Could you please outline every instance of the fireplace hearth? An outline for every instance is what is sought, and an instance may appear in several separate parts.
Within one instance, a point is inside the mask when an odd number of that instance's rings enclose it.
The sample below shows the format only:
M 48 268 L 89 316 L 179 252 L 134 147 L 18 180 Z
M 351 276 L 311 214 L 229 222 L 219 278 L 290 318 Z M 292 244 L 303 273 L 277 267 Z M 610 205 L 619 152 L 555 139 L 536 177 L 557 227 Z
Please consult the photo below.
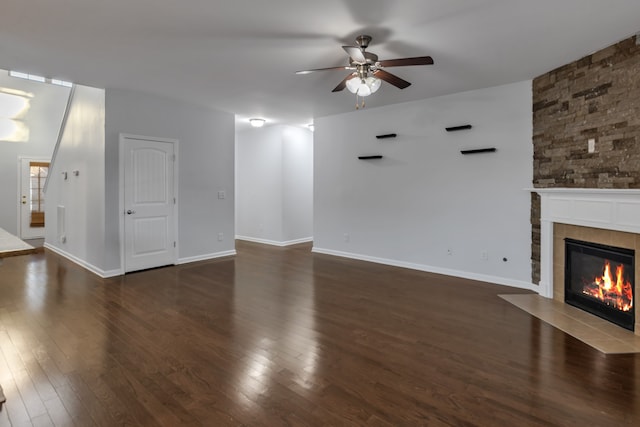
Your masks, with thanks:
M 635 322 L 634 307 L 634 250 L 565 238 L 565 302 L 600 317 L 610 321 L 626 329 L 633 331 Z

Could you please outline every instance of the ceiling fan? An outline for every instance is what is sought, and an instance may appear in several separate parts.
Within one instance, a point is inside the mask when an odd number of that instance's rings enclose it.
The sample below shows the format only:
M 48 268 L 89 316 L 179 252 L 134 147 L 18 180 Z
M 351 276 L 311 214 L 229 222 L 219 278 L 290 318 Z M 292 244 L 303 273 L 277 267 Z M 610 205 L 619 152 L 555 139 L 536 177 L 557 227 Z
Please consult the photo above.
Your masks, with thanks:
M 361 35 L 356 38 L 357 46 L 342 46 L 349 56 L 349 66 L 344 66 L 323 68 L 297 71 L 296 74 L 307 74 L 318 71 L 333 70 L 352 70 L 331 92 L 339 92 L 346 88 L 358 96 L 365 97 L 377 91 L 383 80 L 400 89 L 404 89 L 412 84 L 411 83 L 385 70 L 384 68 L 393 67 L 419 65 L 431 65 L 435 63 L 430 56 L 415 57 L 386 60 L 379 60 L 376 54 L 366 51 L 372 39 L 370 35 Z

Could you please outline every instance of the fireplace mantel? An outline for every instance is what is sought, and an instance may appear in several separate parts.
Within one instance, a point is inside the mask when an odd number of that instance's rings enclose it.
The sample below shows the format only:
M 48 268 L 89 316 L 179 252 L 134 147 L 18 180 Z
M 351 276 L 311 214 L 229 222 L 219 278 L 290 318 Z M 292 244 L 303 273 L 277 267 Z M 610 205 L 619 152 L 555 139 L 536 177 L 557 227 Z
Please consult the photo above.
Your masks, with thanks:
M 535 188 L 527 190 L 540 194 L 541 202 L 541 247 L 539 295 L 549 298 L 553 298 L 553 223 L 560 223 L 611 230 L 640 234 L 640 189 L 595 189 L 573 188 Z

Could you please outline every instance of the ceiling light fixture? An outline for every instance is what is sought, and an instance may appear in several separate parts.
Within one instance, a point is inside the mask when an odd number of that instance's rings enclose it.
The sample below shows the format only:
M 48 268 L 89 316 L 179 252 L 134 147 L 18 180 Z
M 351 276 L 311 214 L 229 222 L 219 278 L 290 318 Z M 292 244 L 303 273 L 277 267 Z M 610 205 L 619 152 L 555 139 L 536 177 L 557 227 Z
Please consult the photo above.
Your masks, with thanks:
M 346 84 L 347 89 L 352 93 L 359 95 L 357 96 L 365 97 L 370 95 L 376 92 L 380 88 L 381 84 L 381 80 L 373 76 L 369 76 L 365 78 L 354 77 L 347 81 Z
M 352 93 L 356 95 L 356 109 L 363 108 L 365 107 L 365 102 L 362 98 L 362 105 L 359 104 L 359 97 L 366 97 L 376 92 L 380 88 L 382 80 L 369 74 L 369 69 L 363 68 L 356 73 L 355 72 L 353 77 L 346 81 L 346 88 Z
M 249 121 L 252 127 L 260 128 L 261 127 L 265 124 L 266 120 L 265 119 L 257 118 L 250 118 Z

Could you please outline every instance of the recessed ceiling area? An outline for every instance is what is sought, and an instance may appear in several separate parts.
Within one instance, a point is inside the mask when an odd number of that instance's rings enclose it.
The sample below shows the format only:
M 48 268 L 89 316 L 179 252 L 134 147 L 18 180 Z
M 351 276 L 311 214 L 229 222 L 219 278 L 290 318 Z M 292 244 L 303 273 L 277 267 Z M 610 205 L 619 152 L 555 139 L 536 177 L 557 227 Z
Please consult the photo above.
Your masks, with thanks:
M 366 101 L 369 108 L 530 79 L 639 32 L 640 1 L 634 0 L 545 0 L 529 1 L 497 0 L 330 0 L 322 2 L 279 0 L 260 2 L 241 0 L 193 0 L 187 3 L 168 0 L 89 2 L 85 0 L 46 1 L 38 0 L 4 0 L 0 17 L 0 68 L 59 78 L 95 87 L 128 89 L 159 94 L 230 112 L 247 126 L 249 117 L 264 117 L 268 124 L 308 125 L 314 118 L 353 111 L 356 97 L 347 91 L 330 92 L 345 76 L 340 70 L 297 76 L 294 71 L 322 67 L 349 65 L 341 45 L 354 45 L 357 34 L 370 34 L 374 39 L 369 49 L 384 59 L 432 55 L 435 65 L 404 67 L 395 74 L 413 84 L 403 91 L 385 83 Z

